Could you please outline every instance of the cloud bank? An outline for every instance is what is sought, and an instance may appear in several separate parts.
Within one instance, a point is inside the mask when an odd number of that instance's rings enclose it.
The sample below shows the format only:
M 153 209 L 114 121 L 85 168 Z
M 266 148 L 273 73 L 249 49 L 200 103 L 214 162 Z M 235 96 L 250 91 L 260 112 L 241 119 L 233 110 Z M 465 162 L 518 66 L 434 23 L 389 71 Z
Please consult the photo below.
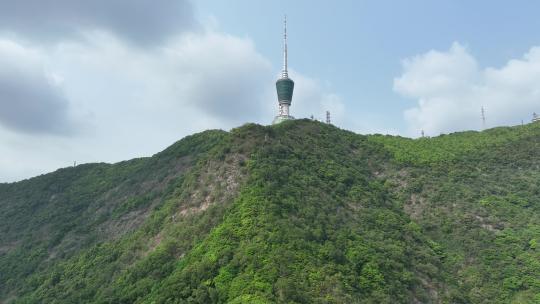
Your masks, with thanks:
M 0 30 L 15 33 L 29 38 L 33 41 L 48 41 L 55 42 L 70 38 L 75 38 L 82 32 L 96 30 L 102 30 L 109 31 L 115 35 L 141 45 L 149 45 L 161 42 L 167 38 L 175 35 L 182 31 L 192 29 L 196 24 L 193 15 L 193 10 L 190 2 L 183 0 L 162 0 L 158 1 L 146 0 L 98 0 L 84 1 L 62 0 L 19 0 L 15 1 L 5 0 L 0 0 Z
M 433 50 L 403 61 L 403 74 L 394 80 L 394 90 L 406 97 L 416 99 L 418 103 L 415 107 L 405 111 L 404 116 L 409 126 L 409 134 L 416 136 L 423 130 L 430 135 L 455 131 L 482 128 L 481 107 L 485 107 L 487 127 L 518 124 L 522 120 L 529 121 L 532 113 L 540 111 L 540 47 L 532 47 L 522 58 L 509 60 L 502 68 L 491 67 L 481 68 L 476 60 L 463 45 L 455 42 L 448 51 L 441 52 Z
M 60 87 L 55 82 L 54 75 L 46 75 L 42 54 L 7 40 L 0 40 L 0 124 L 12 130 L 25 133 L 54 134 L 63 135 L 73 133 L 75 125 L 71 120 L 69 112 L 69 104 Z
M 268 60 L 259 54 L 250 40 L 216 32 L 207 31 L 182 35 L 156 48 L 144 49 L 131 46 L 115 36 L 101 32 L 87 33 L 84 42 L 69 40 L 56 44 L 54 48 L 44 48 L 37 45 L 26 46 L 14 40 L 0 39 L 0 138 L 3 142 L 0 181 L 10 181 L 48 171 L 77 162 L 118 161 L 155 153 L 184 136 L 210 128 L 230 128 L 249 121 L 271 121 L 273 115 L 267 111 L 266 103 L 274 105 L 274 100 L 265 100 L 273 83 L 271 66 Z M 86 126 L 81 134 L 72 135 L 80 125 Z M 49 138 L 51 134 L 65 139 Z M 62 149 L 50 149 L 53 145 Z

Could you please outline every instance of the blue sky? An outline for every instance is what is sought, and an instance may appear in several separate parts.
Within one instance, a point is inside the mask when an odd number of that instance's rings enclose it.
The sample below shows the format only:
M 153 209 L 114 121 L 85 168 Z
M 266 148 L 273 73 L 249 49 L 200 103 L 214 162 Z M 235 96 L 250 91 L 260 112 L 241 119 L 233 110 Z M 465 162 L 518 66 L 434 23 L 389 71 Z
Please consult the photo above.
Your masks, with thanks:
M 186 135 L 212 128 L 230 129 L 248 122 L 269 124 L 278 111 L 274 83 L 281 68 L 282 17 L 288 15 L 290 74 L 296 85 L 290 113 L 299 118 L 313 116 L 322 119 L 326 110 L 330 110 L 336 126 L 363 134 L 387 133 L 418 138 L 422 129 L 429 136 L 465 130 L 482 130 L 480 107 L 486 108 L 486 128 L 529 122 L 533 112 L 540 112 L 540 20 L 537 16 L 540 4 L 530 1 L 303 1 L 136 0 L 47 0 L 0 0 L 0 156 L 0 182 L 16 181 L 77 163 L 113 162 L 155 154 Z
M 421 1 L 307 1 L 235 1 L 203 0 L 196 3 L 197 12 L 202 20 L 213 16 L 223 31 L 252 39 L 255 43 L 258 51 L 270 59 L 277 69 L 280 65 L 280 20 L 285 12 L 289 18 L 289 41 L 290 64 L 296 70 L 329 83 L 332 89 L 340 94 L 348 110 L 348 115 L 356 115 L 369 118 L 381 130 L 404 130 L 406 126 L 402 112 L 417 102 L 401 96 L 392 89 L 393 79 L 402 73 L 401 60 L 432 50 L 448 50 L 453 42 L 460 42 L 476 58 L 481 66 L 501 67 L 510 59 L 520 57 L 540 41 L 540 20 L 537 16 L 540 4 L 533 1 Z

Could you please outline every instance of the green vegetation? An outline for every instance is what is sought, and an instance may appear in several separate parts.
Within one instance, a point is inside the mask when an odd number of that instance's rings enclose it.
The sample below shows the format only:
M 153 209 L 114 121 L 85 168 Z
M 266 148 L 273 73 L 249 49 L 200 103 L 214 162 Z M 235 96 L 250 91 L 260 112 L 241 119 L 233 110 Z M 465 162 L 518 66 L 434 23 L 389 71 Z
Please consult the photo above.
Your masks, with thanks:
M 498 127 L 481 132 L 473 131 L 462 132 L 450 134 L 443 134 L 437 137 L 413 139 L 386 135 L 375 135 L 370 137 L 369 140 L 383 144 L 388 150 L 392 152 L 394 160 L 401 163 L 421 165 L 434 164 L 445 164 L 449 162 L 457 161 L 468 154 L 482 152 L 489 154 L 492 150 L 512 142 L 533 138 L 540 133 L 540 124 L 530 124 L 525 126 L 515 127 Z
M 317 122 L 298 120 L 267 127 L 249 124 L 228 132 L 208 131 L 184 139 L 155 156 L 111 165 L 99 164 L 77 166 L 17 183 L 0 185 L 0 302 L 15 303 L 412 303 L 540 303 L 540 124 L 493 129 L 482 132 L 466 132 L 416 140 L 390 136 L 362 136 Z

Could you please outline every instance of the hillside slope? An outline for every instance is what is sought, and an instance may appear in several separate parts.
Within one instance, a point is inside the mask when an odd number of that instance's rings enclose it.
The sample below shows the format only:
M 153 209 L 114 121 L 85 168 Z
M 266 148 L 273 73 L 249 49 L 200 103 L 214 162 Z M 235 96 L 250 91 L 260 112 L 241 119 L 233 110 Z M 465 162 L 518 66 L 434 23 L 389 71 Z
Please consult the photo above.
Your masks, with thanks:
M 250 124 L 230 131 L 209 131 L 188 137 L 155 156 L 116 164 L 94 164 L 65 169 L 18 183 L 0 185 L 0 302 L 23 303 L 540 303 L 540 124 L 460 133 L 416 140 L 382 135 L 362 136 L 313 121 L 299 120 L 266 127 Z

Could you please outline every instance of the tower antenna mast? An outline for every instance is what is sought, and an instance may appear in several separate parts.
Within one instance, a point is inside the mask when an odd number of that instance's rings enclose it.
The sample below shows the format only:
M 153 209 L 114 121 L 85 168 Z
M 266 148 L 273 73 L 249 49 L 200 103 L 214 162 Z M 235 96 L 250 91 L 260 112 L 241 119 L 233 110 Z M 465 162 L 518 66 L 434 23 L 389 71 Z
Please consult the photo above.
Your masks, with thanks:
M 282 78 L 288 78 L 288 59 L 287 40 L 287 17 L 288 16 L 284 15 L 284 27 L 283 46 L 283 61 Z

